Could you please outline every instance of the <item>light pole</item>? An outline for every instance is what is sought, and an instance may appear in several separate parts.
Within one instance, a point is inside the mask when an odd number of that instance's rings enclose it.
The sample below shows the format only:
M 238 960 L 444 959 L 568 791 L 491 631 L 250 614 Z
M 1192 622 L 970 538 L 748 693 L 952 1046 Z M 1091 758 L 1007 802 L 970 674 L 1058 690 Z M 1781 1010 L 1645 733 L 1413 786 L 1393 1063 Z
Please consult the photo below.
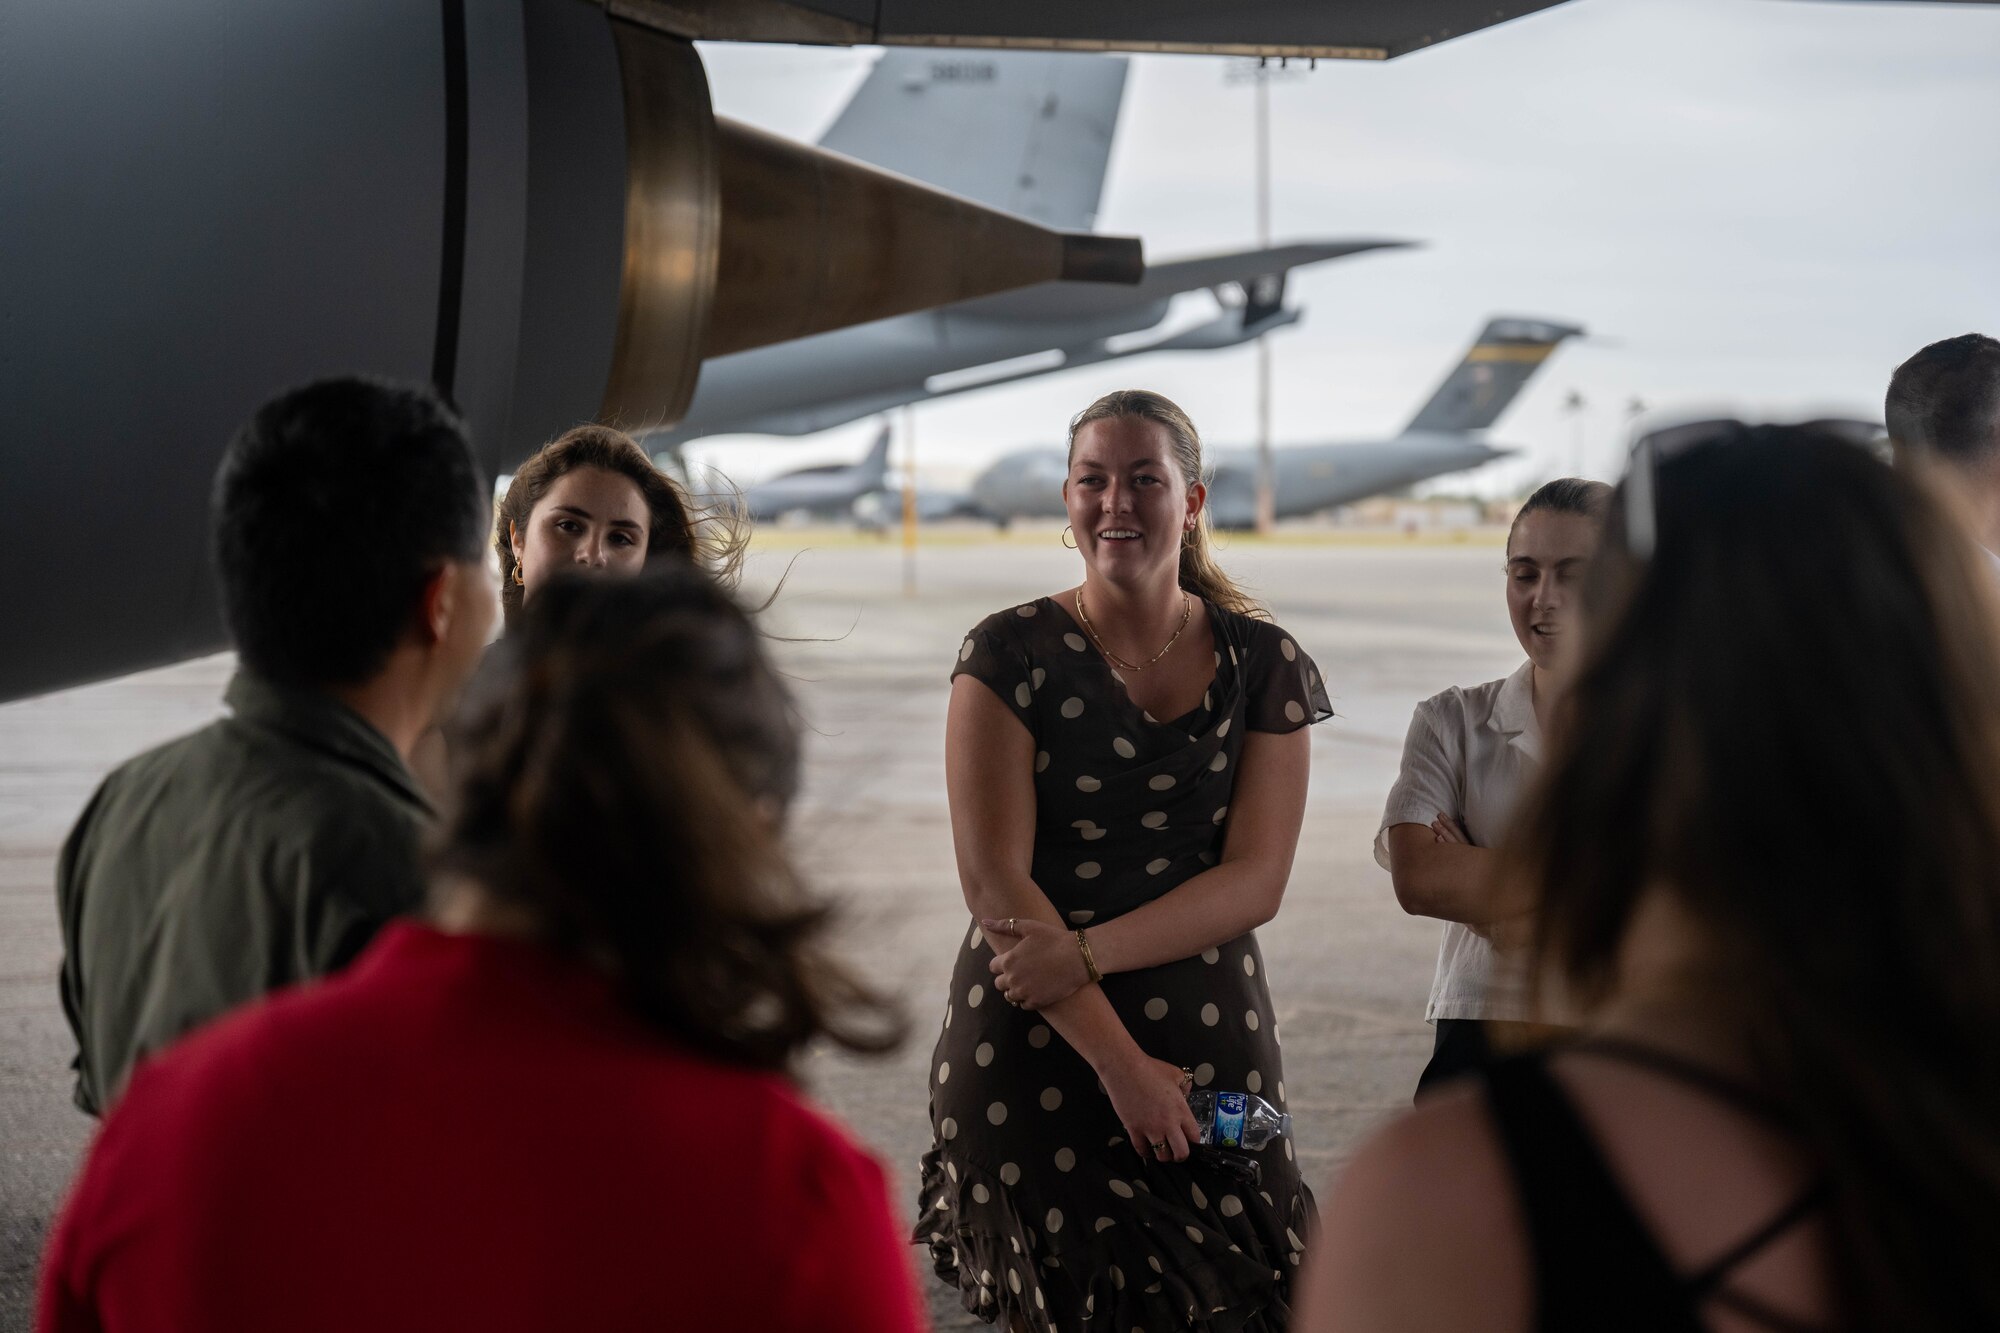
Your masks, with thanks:
M 1271 243 L 1269 112 L 1269 86 L 1274 78 L 1291 76 L 1287 61 L 1281 58 L 1275 66 L 1264 57 L 1252 62 L 1245 60 L 1234 63 L 1225 77 L 1230 83 L 1248 81 L 1254 84 L 1254 114 L 1255 214 L 1257 246 L 1266 250 Z M 1269 537 L 1275 526 L 1275 470 L 1272 449 L 1272 356 L 1267 334 L 1256 338 L 1257 372 L 1257 458 L 1255 531 Z
M 917 556 L 918 522 L 916 490 L 916 438 L 914 405 L 906 405 L 903 410 L 904 478 L 901 492 L 903 564 L 903 589 L 905 597 L 914 597 L 917 592 Z

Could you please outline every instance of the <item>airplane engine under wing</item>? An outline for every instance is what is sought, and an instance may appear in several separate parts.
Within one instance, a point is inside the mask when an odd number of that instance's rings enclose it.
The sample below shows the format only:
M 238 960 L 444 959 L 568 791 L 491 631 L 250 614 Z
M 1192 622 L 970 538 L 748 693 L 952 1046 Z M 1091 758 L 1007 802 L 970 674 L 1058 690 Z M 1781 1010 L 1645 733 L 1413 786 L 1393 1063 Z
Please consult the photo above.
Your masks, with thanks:
M 223 644 L 207 542 L 209 481 L 228 435 L 275 390 L 329 373 L 362 372 L 436 383 L 462 408 L 488 470 L 499 470 L 563 427 L 594 418 L 637 429 L 674 421 L 688 406 L 703 358 L 1059 279 L 1136 283 L 1144 272 L 1138 241 L 1057 231 L 840 156 L 716 119 L 692 43 L 587 0 L 295 0 L 108 0 L 107 4 L 14 6 L 0 42 L 0 283 L 0 418 L 6 422 L 0 564 L 12 572 L 0 700 L 185 657 Z

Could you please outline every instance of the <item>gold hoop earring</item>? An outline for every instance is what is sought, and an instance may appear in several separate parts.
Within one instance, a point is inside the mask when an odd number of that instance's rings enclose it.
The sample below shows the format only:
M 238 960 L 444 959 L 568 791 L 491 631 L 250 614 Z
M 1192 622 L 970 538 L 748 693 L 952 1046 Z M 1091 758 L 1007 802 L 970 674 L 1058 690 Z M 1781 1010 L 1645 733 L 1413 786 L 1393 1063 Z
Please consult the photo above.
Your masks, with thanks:
M 519 587 L 525 587 L 525 582 L 522 573 L 520 565 L 517 560 L 512 572 L 512 582 Z
M 1073 529 L 1071 525 L 1066 525 L 1061 536 L 1061 544 L 1067 549 L 1079 549 L 1073 539 Z

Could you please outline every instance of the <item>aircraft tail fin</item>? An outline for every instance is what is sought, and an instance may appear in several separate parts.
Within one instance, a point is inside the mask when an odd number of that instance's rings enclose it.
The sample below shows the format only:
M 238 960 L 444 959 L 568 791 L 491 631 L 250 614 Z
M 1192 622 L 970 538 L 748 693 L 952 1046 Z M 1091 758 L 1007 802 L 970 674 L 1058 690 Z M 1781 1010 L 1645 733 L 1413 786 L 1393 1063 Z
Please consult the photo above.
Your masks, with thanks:
M 857 466 L 858 480 L 862 481 L 865 491 L 883 490 L 887 485 L 888 459 L 892 431 L 886 422 L 880 429 L 868 453 Z
M 1403 434 L 1424 432 L 1459 433 L 1482 430 L 1492 425 L 1561 342 L 1584 332 L 1582 328 L 1533 319 L 1500 316 L 1491 320 L 1459 363 L 1407 425 Z
M 894 49 L 886 50 L 820 142 L 820 146 L 1061 230 L 1090 231 L 1098 209 L 1127 71 L 1125 57 L 1061 52 Z

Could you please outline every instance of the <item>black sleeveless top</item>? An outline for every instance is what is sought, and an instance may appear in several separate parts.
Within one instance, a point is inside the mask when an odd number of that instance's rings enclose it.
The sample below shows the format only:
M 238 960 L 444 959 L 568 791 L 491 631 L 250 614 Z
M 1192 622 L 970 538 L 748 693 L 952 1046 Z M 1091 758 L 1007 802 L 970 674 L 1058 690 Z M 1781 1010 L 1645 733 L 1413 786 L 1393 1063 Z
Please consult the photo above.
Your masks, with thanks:
M 1729 1273 L 1824 1204 L 1824 1183 L 1815 1183 L 1769 1221 L 1692 1274 L 1677 1273 L 1631 1205 L 1569 1097 L 1547 1069 L 1545 1053 L 1530 1053 L 1498 1062 L 1484 1071 L 1487 1097 L 1525 1215 L 1535 1270 L 1535 1328 L 1545 1333 L 1584 1333 L 1616 1328 L 1626 1333 L 1704 1333 L 1703 1305 L 1724 1305 L 1778 1333 L 1806 1333 L 1808 1327 L 1725 1285 Z M 1703 1091 L 1762 1121 L 1783 1126 L 1782 1114 L 1758 1094 L 1699 1066 L 1649 1046 L 1600 1038 L 1570 1047 L 1638 1064 Z

